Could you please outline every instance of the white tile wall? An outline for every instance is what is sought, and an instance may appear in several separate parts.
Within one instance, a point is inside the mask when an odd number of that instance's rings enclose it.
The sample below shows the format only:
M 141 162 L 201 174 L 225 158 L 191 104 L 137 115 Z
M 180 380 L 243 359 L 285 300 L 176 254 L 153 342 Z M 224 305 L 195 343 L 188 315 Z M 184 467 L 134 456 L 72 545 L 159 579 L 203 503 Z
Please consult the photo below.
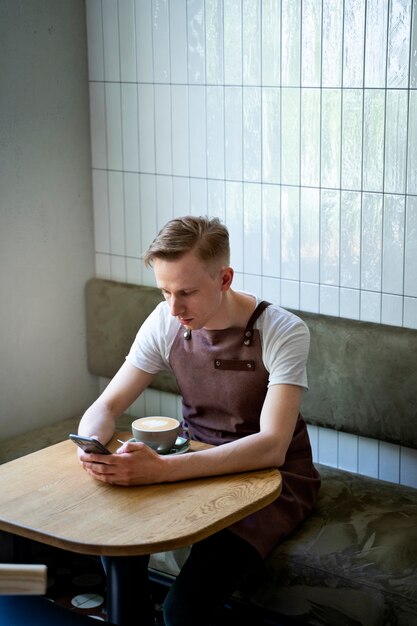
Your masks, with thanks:
M 297 309 L 417 329 L 417 6 L 415 0 L 232 0 L 87 0 L 87 12 L 93 179 L 97 275 L 153 285 L 153 273 L 142 267 L 140 256 L 159 228 L 171 217 L 185 213 L 219 215 L 229 226 L 237 287 L 254 290 L 280 304 Z M 316 460 L 372 475 L 417 486 L 417 461 L 415 452 L 319 429 L 312 430 Z M 146 410 L 170 401 L 148 392 Z

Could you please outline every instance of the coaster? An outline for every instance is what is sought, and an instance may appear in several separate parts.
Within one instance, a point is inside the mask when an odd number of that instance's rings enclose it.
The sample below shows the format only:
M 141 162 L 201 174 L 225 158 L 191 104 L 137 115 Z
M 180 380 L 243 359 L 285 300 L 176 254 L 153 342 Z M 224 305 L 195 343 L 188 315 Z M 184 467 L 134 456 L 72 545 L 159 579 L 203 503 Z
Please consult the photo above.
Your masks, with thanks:
M 80 594 L 72 598 L 71 603 L 74 607 L 78 608 L 87 609 L 95 608 L 100 606 L 104 603 L 104 599 L 101 595 L 97 594 L 89 593 L 84 594 Z

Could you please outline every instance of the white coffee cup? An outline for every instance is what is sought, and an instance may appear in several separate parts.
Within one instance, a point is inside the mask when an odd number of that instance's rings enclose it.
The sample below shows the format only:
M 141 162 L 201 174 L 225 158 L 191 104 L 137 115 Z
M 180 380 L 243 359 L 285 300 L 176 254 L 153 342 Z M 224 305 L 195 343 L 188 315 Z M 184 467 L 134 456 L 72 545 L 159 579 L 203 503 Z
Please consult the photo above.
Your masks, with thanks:
M 132 424 L 132 433 L 135 440 L 144 443 L 156 451 L 160 454 L 166 454 L 172 449 L 180 432 L 181 426 L 180 422 L 174 418 L 162 416 L 149 416 L 135 419 Z

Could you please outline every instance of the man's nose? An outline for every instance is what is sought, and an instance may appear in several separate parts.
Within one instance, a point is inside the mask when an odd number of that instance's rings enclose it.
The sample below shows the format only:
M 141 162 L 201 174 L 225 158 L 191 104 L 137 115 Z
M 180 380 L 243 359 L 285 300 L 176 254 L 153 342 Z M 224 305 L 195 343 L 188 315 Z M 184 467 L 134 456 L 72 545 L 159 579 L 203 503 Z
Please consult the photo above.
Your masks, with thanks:
M 170 307 L 171 315 L 175 317 L 182 313 L 184 311 L 184 307 L 180 299 L 173 296 L 171 296 L 170 303 Z

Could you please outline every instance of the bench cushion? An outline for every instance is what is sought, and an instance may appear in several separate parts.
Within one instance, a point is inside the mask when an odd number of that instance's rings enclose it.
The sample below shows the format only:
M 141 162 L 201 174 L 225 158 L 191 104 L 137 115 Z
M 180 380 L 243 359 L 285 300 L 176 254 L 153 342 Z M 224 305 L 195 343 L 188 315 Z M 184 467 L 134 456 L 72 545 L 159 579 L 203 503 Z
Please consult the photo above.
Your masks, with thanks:
M 87 347 L 88 366 L 91 373 L 101 377 L 112 378 L 122 365 L 140 326 L 163 298 L 161 291 L 153 287 L 123 283 L 115 281 L 93 278 L 86 283 Z M 155 377 L 150 386 L 163 391 L 173 393 L 178 393 L 178 387 L 174 376 L 168 372 L 161 372 Z
M 323 481 L 317 507 L 311 516 L 293 536 L 275 549 L 266 562 L 265 571 L 255 588 L 242 592 L 251 602 L 307 622 L 320 625 L 373 626 L 388 624 L 400 626 L 416 626 L 417 620 L 417 490 L 318 465 Z
M 417 449 L 417 378 L 417 330 L 294 311 L 308 324 L 311 338 L 310 352 L 307 368 L 310 392 L 304 394 L 302 412 L 308 423 L 351 433 Z
M 290 538 L 273 550 L 266 561 L 264 572 L 237 594 L 238 598 L 263 609 L 319 626 L 384 626 L 417 626 L 417 490 L 318 465 L 323 481 L 317 506 L 305 523 Z M 152 567 L 176 575 L 189 552 L 185 549 L 172 553 L 154 555 L 151 562 Z

